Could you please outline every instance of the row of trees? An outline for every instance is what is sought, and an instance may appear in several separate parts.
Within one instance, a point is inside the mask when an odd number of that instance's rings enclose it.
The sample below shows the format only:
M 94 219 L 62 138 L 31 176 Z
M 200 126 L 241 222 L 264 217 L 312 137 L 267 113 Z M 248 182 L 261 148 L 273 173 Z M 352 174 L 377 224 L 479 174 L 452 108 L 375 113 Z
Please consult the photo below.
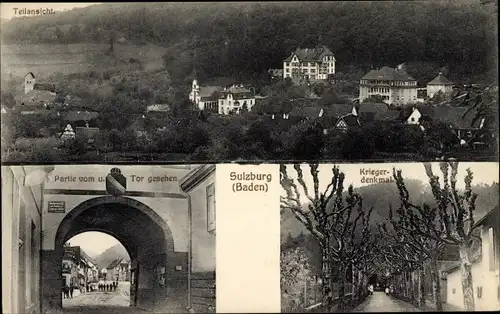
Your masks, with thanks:
M 367 278 L 374 274 L 387 278 L 387 283 L 395 287 L 395 292 L 412 300 L 419 306 L 425 306 L 428 287 L 426 288 L 427 270 L 430 270 L 433 300 L 437 311 L 443 310 L 438 262 L 445 252 L 457 250 L 461 267 L 464 308 L 469 311 L 475 309 L 471 268 L 473 252 L 479 243 L 477 233 L 476 202 L 478 194 L 472 191 L 472 172 L 468 169 L 464 179 L 465 186 L 463 190 L 458 188 L 458 162 L 441 162 L 440 167 L 442 184 L 429 163 L 423 163 L 428 177 L 432 199 L 422 198 L 418 195 L 410 195 L 401 171 L 395 169 L 393 175 L 399 195 L 400 207 L 395 213 L 390 204 L 389 217 L 376 225 L 371 217 L 372 207 L 366 208 L 361 196 L 354 191 L 352 186 L 344 190 L 345 175 L 336 166 L 332 167 L 331 181 L 324 190 L 320 190 L 318 164 L 309 164 L 311 182 L 304 180 L 305 165 L 280 166 L 282 193 L 280 210 L 292 213 L 296 220 L 307 229 L 314 243 L 307 246 L 318 245 L 317 257 L 321 261 L 317 271 L 321 277 L 323 311 L 335 310 L 331 293 L 334 283 L 339 285 L 339 303 L 341 311 L 345 303 L 343 287 L 346 279 L 345 270 L 351 270 L 352 298 L 362 299 L 367 287 Z M 282 262 L 282 287 L 290 285 L 289 274 L 309 274 L 311 269 L 302 267 L 315 259 L 306 255 L 293 259 L 295 252 L 289 251 Z M 295 173 L 295 179 L 289 173 L 293 169 Z M 416 199 L 421 199 L 423 203 L 417 203 Z M 294 261 L 293 265 L 286 261 Z
M 280 197 L 281 201 L 280 207 L 282 211 L 291 211 L 296 218 L 305 226 L 317 242 L 321 251 L 321 268 L 322 306 L 324 310 L 331 311 L 334 307 L 334 299 L 333 290 L 338 280 L 338 302 L 340 310 L 346 310 L 346 287 L 347 270 L 351 272 L 350 277 L 353 283 L 352 298 L 355 304 L 361 301 L 366 295 L 367 271 L 371 255 L 376 243 L 369 224 L 372 208 L 367 210 L 363 206 L 362 199 L 350 185 L 347 191 L 347 195 L 344 194 L 344 175 L 337 166 L 332 168 L 332 178 L 324 192 L 320 191 L 318 164 L 310 164 L 309 168 L 313 181 L 312 190 L 304 179 L 303 170 L 300 164 L 294 164 L 293 168 L 298 176 L 294 180 L 288 173 L 290 169 L 284 165 L 280 165 L 280 183 L 284 191 L 284 195 Z
M 429 136 L 416 127 L 381 125 L 373 124 L 346 131 L 330 131 L 325 136 L 322 124 L 315 121 L 283 125 L 250 113 L 237 116 L 206 116 L 192 112 L 186 116 L 172 116 L 160 118 L 121 115 L 117 112 L 104 113 L 92 126 L 100 127 L 95 149 L 103 149 L 118 152 L 135 151 L 143 155 L 166 152 L 184 154 L 194 161 L 243 159 L 250 160 L 309 160 L 314 159 L 365 160 L 384 157 L 383 153 L 400 158 L 431 158 L 447 152 L 452 152 L 458 144 L 456 136 L 446 127 L 437 128 Z M 21 138 L 41 138 L 55 137 L 63 131 L 66 124 L 60 116 L 43 116 L 35 121 L 36 115 L 21 115 L 18 120 L 14 115 L 2 122 L 5 128 L 2 139 L 8 146 Z M 427 139 L 432 136 L 432 141 Z
M 475 223 L 475 215 L 477 194 L 471 191 L 473 173 L 468 169 L 464 180 L 466 189 L 459 191 L 457 184 L 458 162 L 440 163 L 441 177 L 444 184 L 440 184 L 440 177 L 434 174 L 430 163 L 425 163 L 425 169 L 433 195 L 435 199 L 435 204 L 417 204 L 413 203 L 405 185 L 401 171 L 395 171 L 394 176 L 400 195 L 401 203 L 395 217 L 390 210 L 390 222 L 382 226 L 383 233 L 388 242 L 383 248 L 383 255 L 386 262 L 390 264 L 396 274 L 403 272 L 407 274 L 416 270 L 419 284 L 419 292 L 415 297 L 420 305 L 425 304 L 424 283 L 424 265 L 428 264 L 430 266 L 435 306 L 438 311 L 443 311 L 441 296 L 440 275 L 438 265 L 438 259 L 446 247 L 451 246 L 458 248 L 462 275 L 462 286 L 465 310 L 475 310 L 471 268 L 473 250 L 481 240 L 475 231 L 479 227 Z

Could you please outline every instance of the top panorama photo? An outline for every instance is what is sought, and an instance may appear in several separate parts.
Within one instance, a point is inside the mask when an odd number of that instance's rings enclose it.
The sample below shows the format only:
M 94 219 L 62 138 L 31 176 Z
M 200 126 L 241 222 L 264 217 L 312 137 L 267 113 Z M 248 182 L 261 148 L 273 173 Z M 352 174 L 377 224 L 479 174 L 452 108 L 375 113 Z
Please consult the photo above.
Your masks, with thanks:
M 497 1 L 485 0 L 460 1 L 346 2 L 141 3 L 57 4 L 47 9 L 41 4 L 1 4 L 1 95 L 2 163 L 147 162 L 307 161 L 363 162 L 443 160 L 498 161 L 498 40 Z

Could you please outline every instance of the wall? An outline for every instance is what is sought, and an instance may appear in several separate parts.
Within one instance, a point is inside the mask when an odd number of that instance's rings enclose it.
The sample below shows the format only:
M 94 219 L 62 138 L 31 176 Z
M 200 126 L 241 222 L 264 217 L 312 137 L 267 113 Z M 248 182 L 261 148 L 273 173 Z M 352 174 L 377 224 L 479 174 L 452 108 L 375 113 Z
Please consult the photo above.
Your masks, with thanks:
M 137 307 L 148 310 L 164 312 L 166 307 L 179 309 L 187 307 L 187 278 L 188 222 L 188 204 L 187 197 L 180 191 L 179 182 L 192 167 L 148 166 L 119 166 L 123 174 L 127 179 L 127 193 L 124 197 L 136 200 L 146 205 L 166 223 L 171 231 L 174 251 L 166 252 L 166 247 L 157 250 L 149 245 L 141 245 L 137 253 L 137 260 L 133 261 L 137 265 L 138 273 L 137 291 L 133 293 L 137 295 Z M 56 166 L 46 187 L 44 196 L 43 217 L 44 240 L 43 242 L 44 264 L 47 274 L 44 278 L 44 295 L 43 300 L 47 300 L 47 309 L 60 308 L 59 300 L 56 296 L 53 287 L 56 283 L 57 273 L 60 279 L 60 266 L 57 267 L 58 253 L 55 247 L 55 239 L 60 223 L 69 212 L 85 201 L 108 195 L 105 189 L 105 178 L 113 166 L 109 165 L 87 165 L 76 168 L 72 166 Z M 64 202 L 64 209 L 62 213 L 48 212 L 49 202 Z M 164 285 L 160 285 L 155 270 L 159 267 L 163 267 L 166 277 L 166 281 Z M 152 176 L 156 178 L 168 178 L 168 180 L 147 180 Z M 73 178 L 70 180 L 60 180 L 67 177 Z M 141 181 L 137 177 L 145 177 Z
M 176 177 L 179 181 L 190 169 L 171 169 L 159 166 L 133 166 L 121 166 L 122 173 L 127 179 L 127 191 L 132 191 L 141 196 L 131 196 L 129 197 L 143 203 L 157 213 L 167 224 L 171 230 L 174 241 L 175 252 L 187 252 L 188 240 L 187 232 L 188 222 L 187 200 L 180 191 L 178 181 L 147 183 L 148 177 L 153 175 L 159 177 L 165 176 Z M 44 233 L 43 250 L 53 250 L 55 238 L 59 224 L 70 211 L 82 203 L 90 199 L 106 195 L 105 188 L 105 182 L 65 182 L 55 181 L 56 176 L 63 177 L 72 176 L 77 178 L 90 176 L 99 177 L 105 177 L 113 166 L 80 166 L 76 172 L 73 166 L 56 166 L 51 176 L 51 181 L 46 184 L 45 200 L 43 210 L 43 227 Z M 48 213 L 48 204 L 52 201 L 65 201 L 65 213 Z M 146 178 L 141 182 L 134 182 L 132 176 L 142 176 Z M 81 190 L 88 191 L 88 195 L 76 195 L 76 193 L 82 194 Z M 70 193 L 76 191 L 74 195 Z
M 214 233 L 209 233 L 207 230 L 207 201 L 206 190 L 209 185 L 214 183 L 215 177 L 215 172 L 214 172 L 202 182 L 189 192 L 191 199 L 192 223 L 192 270 L 194 273 L 199 272 L 215 271 L 216 264 L 215 259 L 215 241 L 216 237 Z
M 33 167 L 11 166 L 13 167 L 2 167 L 2 290 L 11 293 L 2 295 L 2 305 L 4 313 L 34 313 L 40 311 L 40 300 L 39 296 L 40 290 L 39 280 L 40 272 L 41 214 L 41 185 L 36 185 L 29 187 L 24 186 L 25 174 L 39 168 Z
M 485 311 L 498 310 L 500 307 L 499 294 L 499 270 L 490 271 L 490 260 L 489 256 L 490 244 L 488 240 L 488 230 L 484 227 L 481 234 L 482 242 L 482 256 L 480 260 L 472 265 L 472 273 L 476 311 Z M 461 270 L 458 268 L 447 275 L 447 303 L 463 308 L 463 296 L 461 280 Z M 482 293 L 481 297 L 478 297 L 478 288 L 482 289 Z
M 215 310 L 215 280 L 216 260 L 215 256 L 216 252 L 215 244 L 216 239 L 215 230 L 209 233 L 208 224 L 207 197 L 207 187 L 215 183 L 215 172 L 212 172 L 208 177 L 201 182 L 188 193 L 191 197 L 192 246 L 191 269 L 192 273 L 191 282 L 191 305 L 195 312 L 211 312 Z

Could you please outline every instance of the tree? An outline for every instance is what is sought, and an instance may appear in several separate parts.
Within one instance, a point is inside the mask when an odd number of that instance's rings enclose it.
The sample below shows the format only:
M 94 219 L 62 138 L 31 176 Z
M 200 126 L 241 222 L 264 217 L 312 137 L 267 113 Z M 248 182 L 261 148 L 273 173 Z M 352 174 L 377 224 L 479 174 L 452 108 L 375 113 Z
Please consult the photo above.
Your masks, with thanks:
M 7 108 L 11 109 L 15 107 L 16 103 L 16 102 L 11 92 L 3 92 L 2 90 L 1 95 L 1 104 Z
M 324 139 L 323 130 L 319 123 L 306 121 L 306 122 L 297 124 L 291 127 L 287 134 L 288 140 L 284 144 L 286 150 L 291 157 L 290 159 L 301 160 L 313 160 L 321 158 L 324 145 Z
M 426 237 L 421 236 L 422 233 L 433 233 L 437 217 L 430 207 L 426 205 L 417 212 L 412 211 L 412 208 L 408 208 L 404 202 L 401 206 L 397 213 L 399 219 L 396 220 L 393 215 L 392 205 L 390 206 L 389 217 L 389 225 L 383 224 L 381 229 L 384 236 L 388 243 L 382 248 L 382 255 L 385 262 L 390 264 L 396 262 L 398 271 L 405 271 L 405 277 L 408 271 L 418 270 L 419 293 L 417 299 L 420 306 L 425 305 L 424 282 L 424 262 L 430 261 L 435 306 L 437 311 L 442 311 L 443 309 L 440 295 L 441 291 L 439 273 L 437 262 L 439 256 L 443 251 L 445 243 L 440 238 Z M 399 176 L 394 172 L 395 177 Z
M 344 200 L 344 189 L 343 185 L 345 176 L 335 165 L 332 169 L 332 178 L 324 192 L 319 192 L 319 175 L 318 164 L 309 164 L 310 171 L 313 181 L 313 194 L 310 194 L 308 185 L 304 180 L 303 171 L 300 164 L 292 165 L 296 172 L 298 185 L 288 174 L 286 165 L 281 164 L 280 169 L 280 183 L 286 195 L 280 197 L 282 211 L 290 210 L 297 220 L 301 222 L 310 232 L 321 248 L 321 260 L 322 268 L 321 275 L 323 304 L 328 312 L 332 310 L 334 268 L 336 264 L 339 269 L 339 291 L 340 307 L 344 307 L 346 273 L 348 266 L 362 260 L 368 255 L 370 239 L 369 222 L 372 208 L 367 212 L 363 210 L 361 197 L 355 193 L 352 185 L 348 187 L 347 195 Z M 301 194 L 299 190 L 299 184 L 309 203 L 306 205 L 302 203 Z
M 68 40 L 73 43 L 77 43 L 81 41 L 82 37 L 79 25 L 72 25 L 69 30 L 68 33 Z
M 437 205 L 433 206 L 425 204 L 421 206 L 411 203 L 410 196 L 407 191 L 400 170 L 394 173 L 403 209 L 401 213 L 405 216 L 405 221 L 408 225 L 407 229 L 409 233 L 424 237 L 445 244 L 457 245 L 459 250 L 462 278 L 462 286 L 465 310 L 471 311 L 475 309 L 471 267 L 471 259 L 472 255 L 471 248 L 477 238 L 474 231 L 477 227 L 474 216 L 477 194 L 472 192 L 471 186 L 473 175 L 471 171 L 467 168 L 467 174 L 464 179 L 465 189 L 461 194 L 458 190 L 457 184 L 458 162 L 441 162 L 440 169 L 443 177 L 444 185 L 440 184 L 439 177 L 433 174 L 431 163 L 424 163 L 425 170 L 428 177 L 432 192 Z
M 498 100 L 498 85 L 490 85 L 483 88 L 477 88 L 470 85 L 465 92 L 453 98 L 461 100 L 461 106 L 469 107 L 462 117 L 469 115 L 474 115 L 471 124 L 474 125 L 479 121 L 483 121 L 483 129 L 493 130 L 495 133 L 495 138 L 498 138 L 498 119 L 499 115 L 498 110 L 499 105 Z
M 301 299 L 303 290 L 304 282 L 307 282 L 311 280 L 311 273 L 306 254 L 299 248 L 296 248 L 288 251 L 281 252 L 280 263 L 280 283 L 282 294 L 282 309 L 287 312 L 299 310 L 301 305 Z

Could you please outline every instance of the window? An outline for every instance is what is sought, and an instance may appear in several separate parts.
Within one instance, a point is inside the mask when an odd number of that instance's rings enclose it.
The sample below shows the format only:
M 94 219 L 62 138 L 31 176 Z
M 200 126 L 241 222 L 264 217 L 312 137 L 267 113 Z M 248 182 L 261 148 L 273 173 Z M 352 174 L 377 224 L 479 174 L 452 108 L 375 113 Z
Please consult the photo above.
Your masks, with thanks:
M 496 270 L 497 266 L 497 260 L 496 256 L 498 253 L 495 249 L 496 245 L 495 240 L 494 230 L 491 226 L 488 230 L 489 254 L 489 270 L 491 271 Z
M 214 183 L 213 183 L 206 187 L 207 203 L 207 231 L 210 232 L 214 232 L 215 230 L 216 219 L 215 198 L 215 187 Z
M 456 293 L 456 289 L 454 287 L 452 290 L 452 294 L 455 294 Z
M 477 288 L 477 297 L 478 299 L 482 298 L 482 286 L 478 287 Z

